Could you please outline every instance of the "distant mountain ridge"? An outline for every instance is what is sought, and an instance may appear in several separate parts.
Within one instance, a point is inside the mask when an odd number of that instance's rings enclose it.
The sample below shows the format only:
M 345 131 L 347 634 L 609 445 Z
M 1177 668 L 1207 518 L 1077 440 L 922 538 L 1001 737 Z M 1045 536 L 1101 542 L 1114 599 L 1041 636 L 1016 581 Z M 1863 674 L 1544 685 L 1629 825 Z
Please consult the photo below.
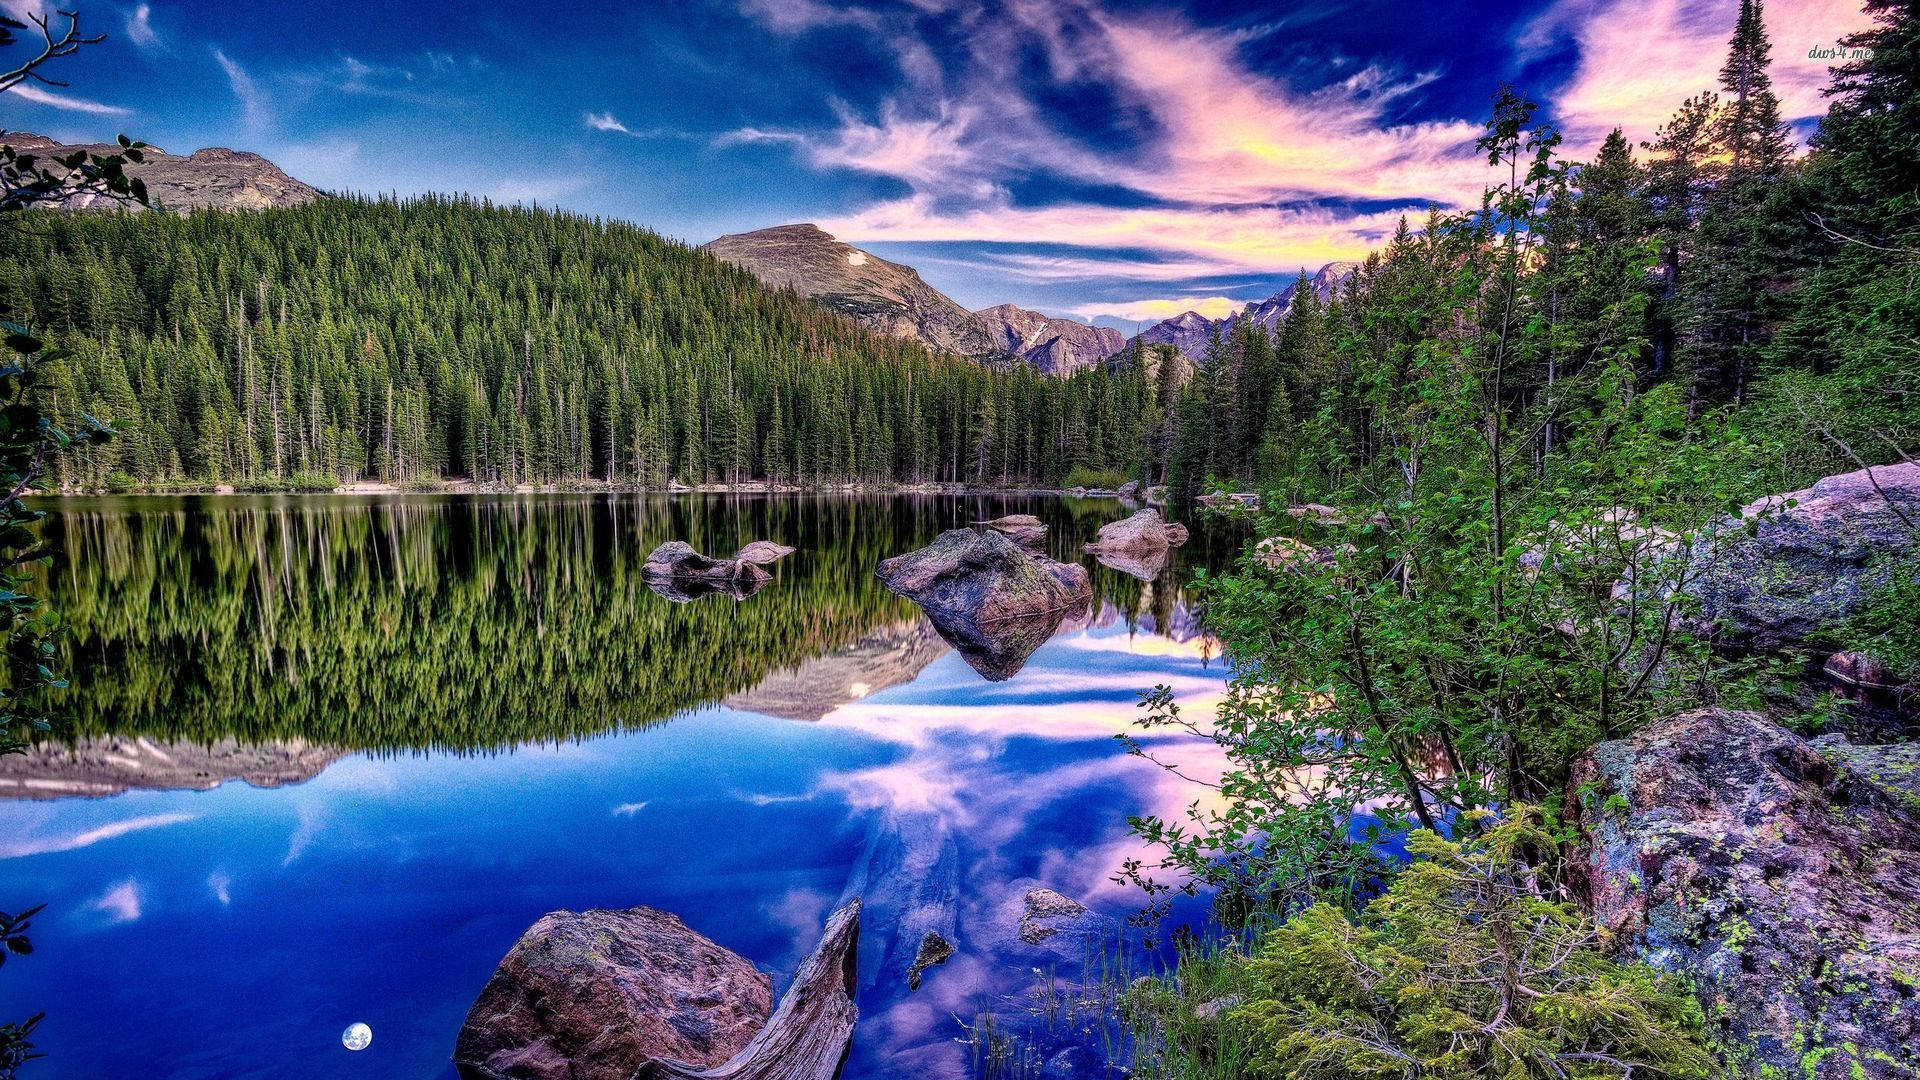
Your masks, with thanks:
M 1126 339 L 1116 330 L 1067 319 L 1051 317 L 1010 304 L 1002 304 L 975 312 L 987 325 L 996 346 L 1005 352 L 1021 359 L 1043 373 L 1064 376 L 1091 366 L 1124 349 Z
M 1172 345 L 1187 361 L 1196 362 L 1202 358 L 1211 335 L 1217 329 L 1223 337 L 1230 334 L 1236 321 L 1247 320 L 1275 334 L 1292 305 L 1298 285 L 1297 280 L 1264 301 L 1247 303 L 1241 311 L 1213 321 L 1191 310 L 1156 324 L 1140 332 L 1135 339 L 1147 345 L 1160 344 Z M 1323 302 L 1331 298 L 1334 292 L 1359 265 L 1353 262 L 1329 262 L 1308 279 L 1308 285 Z
M 787 288 L 850 317 L 870 329 L 989 363 L 1023 362 L 1047 374 L 1065 376 L 1091 366 L 1124 348 L 1124 338 L 1116 331 L 1003 304 L 972 313 L 927 283 L 915 270 L 844 243 L 813 224 L 800 223 L 723 236 L 703 246 L 702 250 L 742 267 L 773 288 Z
M 321 191 L 288 175 L 274 163 L 256 154 L 219 147 L 205 148 L 183 157 L 149 146 L 143 163 L 129 166 L 128 172 L 146 182 L 152 204 L 177 212 L 203 208 L 226 209 L 262 209 L 300 205 L 322 197 Z M 83 150 L 99 153 L 119 153 L 117 144 L 64 144 L 31 132 L 14 131 L 0 134 L 0 144 L 47 157 Z M 78 195 L 63 201 L 61 209 L 80 210 L 125 205 L 91 195 Z

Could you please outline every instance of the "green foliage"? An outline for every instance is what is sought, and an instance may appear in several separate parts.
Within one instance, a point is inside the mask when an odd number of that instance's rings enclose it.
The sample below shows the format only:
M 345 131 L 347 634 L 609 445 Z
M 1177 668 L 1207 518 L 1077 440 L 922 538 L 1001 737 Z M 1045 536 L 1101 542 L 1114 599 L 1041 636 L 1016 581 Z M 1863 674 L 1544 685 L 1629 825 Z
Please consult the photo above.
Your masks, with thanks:
M 76 354 L 56 385 L 63 409 L 100 411 L 130 423 L 114 446 L 56 472 L 59 483 L 94 490 L 126 476 L 147 487 L 226 483 L 265 491 L 305 486 L 297 477 L 408 483 L 456 476 L 495 486 L 597 483 L 659 488 L 678 482 L 1058 484 L 1072 468 L 1130 472 L 1142 464 L 1152 392 L 1139 368 L 1100 365 L 1062 380 L 1020 366 L 1000 371 L 867 331 L 790 293 L 766 289 L 744 271 L 630 225 L 437 196 L 405 202 L 326 199 L 299 208 L 176 215 L 48 215 L 0 256 L 0 302 L 62 335 Z
M 1883 662 L 1894 676 L 1907 681 L 1920 680 L 1920 560 L 1908 558 L 1889 565 L 1885 583 L 1868 594 L 1832 635 L 1832 643 L 1841 648 L 1865 653 Z
M 886 589 L 871 572 L 880 559 L 929 543 L 943 528 L 1017 509 L 1042 515 L 1060 557 L 1117 510 L 1111 498 L 1076 507 L 1056 499 L 1012 502 L 895 496 L 665 496 L 595 494 L 508 498 L 455 496 L 331 497 L 189 496 L 195 512 L 183 515 L 181 498 L 67 499 L 45 524 L 47 547 L 66 567 L 44 587 L 67 617 L 66 653 L 85 694 L 73 696 L 63 737 L 115 734 L 204 743 L 297 740 L 344 750 L 488 752 L 531 740 L 561 741 L 638 727 L 751 690 L 770 675 L 877 632 L 902 632 L 920 617 L 914 605 Z M 722 554 L 764 538 L 800 549 L 773 567 L 775 581 L 743 603 L 717 595 L 678 605 L 650 590 L 640 571 L 650 549 L 671 538 Z M 1126 574 L 1093 565 L 1095 603 L 1167 626 L 1183 600 L 1177 572 L 1150 590 Z M 1205 558 L 1210 534 L 1199 529 L 1185 552 Z
M 1334 905 L 1315 905 L 1268 934 L 1249 970 L 1253 996 L 1230 1014 L 1256 1057 L 1247 1075 L 1295 1080 L 1344 1080 L 1351 1077 L 1501 1078 L 1507 1080 L 1617 1077 L 1624 1073 L 1678 1079 L 1712 1076 L 1714 1066 L 1703 1044 L 1701 1010 L 1684 988 L 1640 965 L 1619 965 L 1604 957 L 1595 928 L 1569 905 L 1542 897 L 1537 871 L 1525 857 L 1552 844 L 1533 812 L 1520 809 L 1464 845 L 1422 830 L 1410 839 L 1415 861 L 1354 921 Z
M 1076 466 L 1065 475 L 1061 482 L 1061 487 L 1113 491 L 1132 479 L 1125 471 L 1112 468 L 1091 468 L 1084 466 Z

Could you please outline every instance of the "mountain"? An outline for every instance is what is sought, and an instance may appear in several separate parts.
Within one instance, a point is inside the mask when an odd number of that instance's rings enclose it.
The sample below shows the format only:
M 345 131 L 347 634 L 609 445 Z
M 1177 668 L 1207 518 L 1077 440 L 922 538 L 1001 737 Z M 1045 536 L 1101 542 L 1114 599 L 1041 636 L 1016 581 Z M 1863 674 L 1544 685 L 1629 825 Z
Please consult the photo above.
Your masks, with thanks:
M 1218 329 L 1223 338 L 1230 334 L 1235 321 L 1244 319 L 1263 327 L 1270 333 L 1275 333 L 1291 306 L 1298 281 L 1265 300 L 1249 303 L 1240 311 L 1220 320 L 1210 320 L 1195 312 L 1189 311 L 1149 327 L 1136 336 L 1143 344 L 1170 344 L 1188 361 L 1197 362 L 1204 356 L 1206 346 L 1214 330 Z M 1330 299 L 1336 289 L 1359 265 L 1351 262 L 1333 262 L 1325 265 L 1309 279 L 1308 285 L 1323 302 Z
M 1093 365 L 1123 349 L 1126 341 L 1118 331 L 1066 319 L 1054 318 L 1010 304 L 1003 304 L 974 313 L 985 323 L 995 348 L 1021 359 L 1045 374 L 1065 376 Z
M 773 288 L 786 288 L 846 315 L 873 331 L 924 343 L 933 348 L 983 360 L 999 358 L 1003 352 L 993 341 L 983 320 L 926 283 L 915 270 L 842 243 L 813 224 L 794 224 L 720 237 L 701 249 L 743 268 Z
M 177 211 L 201 208 L 250 209 L 296 206 L 321 198 L 322 192 L 292 177 L 260 155 L 223 148 L 205 148 L 183 158 L 149 146 L 142 164 L 130 166 L 128 172 L 146 182 L 152 204 Z M 81 150 L 102 153 L 120 152 L 118 146 L 101 144 L 60 144 L 49 138 L 26 132 L 9 132 L 0 137 L 0 142 L 19 150 L 45 156 L 62 155 Z M 90 195 L 70 197 L 62 206 L 69 209 L 122 205 Z

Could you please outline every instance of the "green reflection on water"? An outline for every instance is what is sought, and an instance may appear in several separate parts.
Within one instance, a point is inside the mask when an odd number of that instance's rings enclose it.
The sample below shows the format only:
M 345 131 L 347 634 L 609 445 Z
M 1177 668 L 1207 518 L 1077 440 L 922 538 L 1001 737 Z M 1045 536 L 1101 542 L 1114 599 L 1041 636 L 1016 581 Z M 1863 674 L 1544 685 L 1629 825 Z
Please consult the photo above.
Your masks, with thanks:
M 754 687 L 771 674 L 918 616 L 912 604 L 886 590 L 872 574 L 879 560 L 929 542 L 939 531 L 982 516 L 1029 511 L 1049 521 L 1054 557 L 1073 558 L 1098 525 L 1125 513 L 1115 501 L 1038 498 L 556 495 L 552 496 L 190 497 L 65 500 L 54 504 L 46 535 L 61 557 L 52 574 L 52 600 L 71 620 L 73 735 L 138 734 L 171 740 L 260 742 L 296 738 L 345 749 L 485 750 L 636 728 Z M 671 538 L 720 555 L 760 538 L 799 549 L 776 568 L 776 582 L 745 601 L 719 595 L 680 605 L 652 593 L 639 574 L 648 550 Z M 1209 542 L 1203 533 L 1154 584 L 1093 565 L 1096 606 L 1170 625 L 1182 565 L 1198 561 Z

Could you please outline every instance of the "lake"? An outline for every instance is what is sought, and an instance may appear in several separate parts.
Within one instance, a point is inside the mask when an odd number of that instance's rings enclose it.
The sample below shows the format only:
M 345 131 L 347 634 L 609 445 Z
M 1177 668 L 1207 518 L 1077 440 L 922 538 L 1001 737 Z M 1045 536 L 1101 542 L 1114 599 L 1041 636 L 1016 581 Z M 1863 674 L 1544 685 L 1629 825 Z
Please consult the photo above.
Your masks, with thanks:
M 0 972 L 0 1020 L 46 1011 L 29 1077 L 454 1077 L 449 1055 L 464 1015 L 504 952 L 544 912 L 647 905 L 665 910 L 774 975 L 776 995 L 843 895 L 864 897 L 858 1027 L 845 1077 L 969 1076 L 974 1058 L 963 1025 L 983 1006 L 1018 1013 L 1037 975 L 1080 959 L 1020 942 L 1011 930 L 1027 888 L 1052 887 L 1120 923 L 1143 899 L 1109 878 L 1131 853 L 1127 814 L 1177 813 L 1201 791 L 1120 747 L 1143 690 L 1166 683 L 1188 711 L 1205 710 L 1225 692 L 1225 674 L 1182 589 L 1195 566 L 1225 562 L 1239 538 L 1205 527 L 1163 568 L 1090 566 L 1096 601 L 1020 664 L 970 662 L 873 576 L 875 564 L 978 517 L 1034 512 L 1048 522 L 1051 555 L 1079 561 L 1079 545 L 1126 511 L 1117 500 L 1026 497 L 881 496 L 406 496 L 68 498 L 53 504 L 46 535 L 61 557 L 49 589 L 72 623 L 71 746 L 0 760 L 0 909 L 48 904 L 34 926 L 35 953 Z M 649 549 L 671 538 L 719 555 L 761 538 L 797 547 L 759 593 L 677 601 L 649 590 L 638 572 Z M 910 991 L 906 971 L 924 926 L 943 927 L 959 952 Z M 340 1032 L 354 1021 L 372 1026 L 372 1046 L 349 1053 Z M 1156 749 L 1180 761 L 1198 749 L 1159 735 Z

